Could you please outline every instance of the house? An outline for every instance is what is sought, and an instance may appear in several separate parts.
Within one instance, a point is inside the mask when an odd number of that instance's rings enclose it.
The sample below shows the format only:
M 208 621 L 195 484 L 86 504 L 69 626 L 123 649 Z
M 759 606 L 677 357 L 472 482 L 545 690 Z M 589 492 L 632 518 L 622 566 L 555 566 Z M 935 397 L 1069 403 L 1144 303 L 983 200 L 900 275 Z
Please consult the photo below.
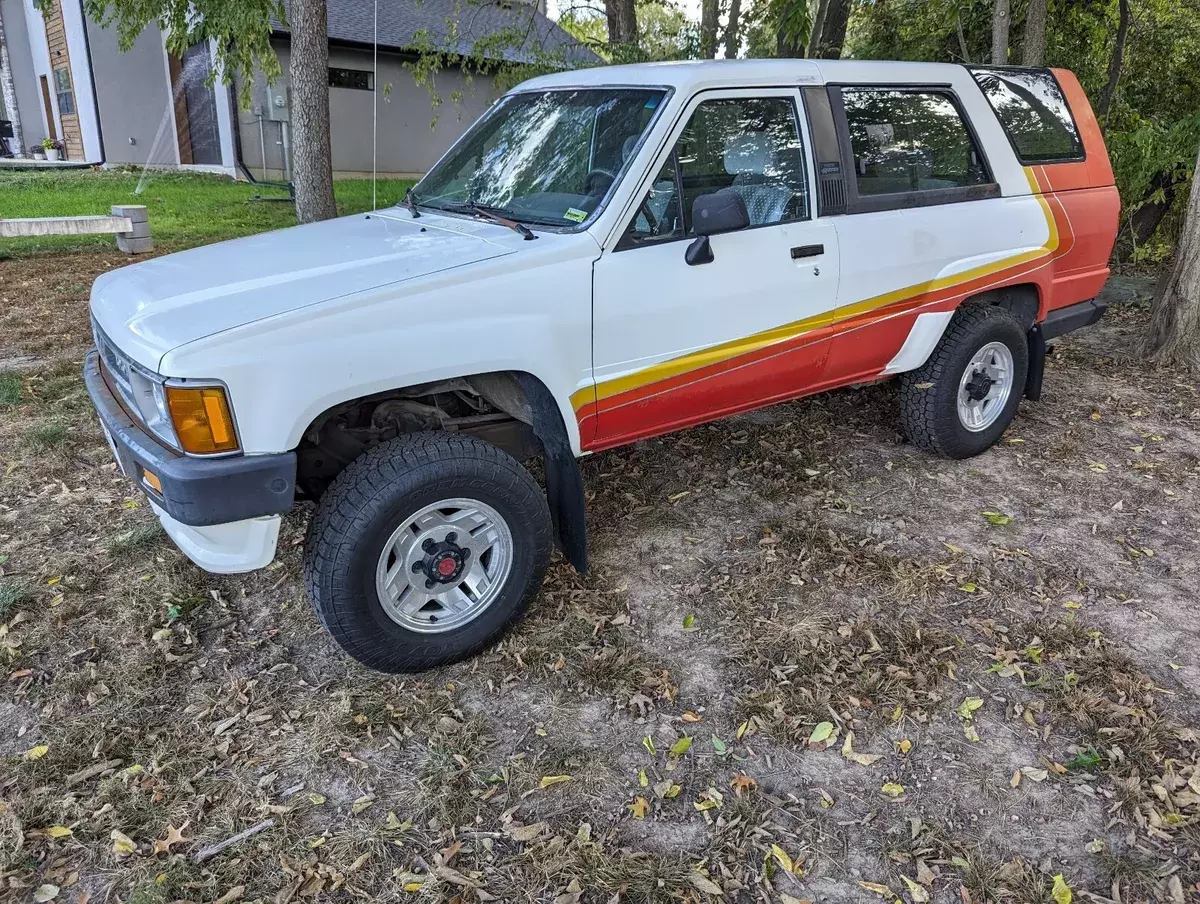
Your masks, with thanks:
M 62 141 L 65 160 L 101 164 L 146 164 L 208 170 L 235 175 L 249 170 L 256 178 L 279 179 L 289 172 L 288 30 L 277 21 L 270 39 L 285 75 L 271 86 L 260 75 L 251 87 L 252 102 L 248 110 L 237 103 L 238 85 L 208 84 L 215 56 L 212 42 L 196 44 L 179 58 L 167 52 L 163 33 L 154 24 L 146 29 L 127 52 L 120 52 L 116 30 L 105 28 L 85 15 L 84 0 L 55 0 L 45 17 L 30 0 L 0 0 L 25 149 L 49 137 Z M 599 60 L 544 15 L 544 0 L 378 0 L 378 62 L 375 58 L 375 0 L 328 0 L 330 112 L 333 165 L 336 176 L 366 175 L 372 171 L 372 119 L 378 101 L 378 173 L 392 175 L 422 174 L 500 93 L 494 75 L 469 74 L 462 61 L 470 54 L 503 64 L 589 65 Z M 420 82 L 414 67 L 429 51 L 445 55 L 430 84 Z

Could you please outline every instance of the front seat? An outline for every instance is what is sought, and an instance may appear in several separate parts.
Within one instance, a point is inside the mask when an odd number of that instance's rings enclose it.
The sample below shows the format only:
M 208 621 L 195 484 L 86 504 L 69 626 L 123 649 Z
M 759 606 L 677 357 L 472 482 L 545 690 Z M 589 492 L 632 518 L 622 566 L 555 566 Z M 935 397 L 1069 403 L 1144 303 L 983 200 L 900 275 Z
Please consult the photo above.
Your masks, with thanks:
M 724 152 L 724 167 L 727 173 L 734 176 L 732 186 L 744 199 L 749 214 L 751 225 L 761 225 L 779 222 L 783 217 L 792 193 L 789 188 L 775 181 L 775 151 L 767 132 L 748 132 L 731 138 L 727 143 Z

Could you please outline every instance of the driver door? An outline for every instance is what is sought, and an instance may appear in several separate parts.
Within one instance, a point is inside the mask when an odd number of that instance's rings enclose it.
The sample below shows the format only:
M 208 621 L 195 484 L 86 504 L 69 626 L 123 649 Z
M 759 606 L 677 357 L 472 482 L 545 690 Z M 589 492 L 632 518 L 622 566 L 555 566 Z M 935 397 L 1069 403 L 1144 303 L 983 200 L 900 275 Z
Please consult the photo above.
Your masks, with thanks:
M 639 191 L 624 231 L 595 263 L 593 279 L 593 349 L 596 401 L 581 428 L 586 436 L 595 428 L 592 450 L 618 445 L 803 394 L 816 388 L 825 368 L 839 276 L 837 235 L 828 220 L 816 220 L 810 188 L 814 182 L 799 92 L 793 88 L 703 92 L 692 100 Z M 729 188 L 741 194 L 751 218 L 748 229 L 711 236 L 712 261 L 688 264 L 684 253 L 695 238 L 690 210 L 697 196 Z

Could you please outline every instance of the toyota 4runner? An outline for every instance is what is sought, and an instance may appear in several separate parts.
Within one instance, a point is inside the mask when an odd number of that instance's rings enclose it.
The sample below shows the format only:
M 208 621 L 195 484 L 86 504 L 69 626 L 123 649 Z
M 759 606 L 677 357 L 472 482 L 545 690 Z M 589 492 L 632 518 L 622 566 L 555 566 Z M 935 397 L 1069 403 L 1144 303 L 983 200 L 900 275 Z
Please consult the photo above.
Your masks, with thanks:
M 91 302 L 96 344 L 85 365 L 88 388 L 122 471 L 141 487 L 172 540 L 202 569 L 242 573 L 273 561 L 282 516 L 301 498 L 315 501 L 304 556 L 304 580 L 321 621 L 351 656 L 384 672 L 421 670 L 470 654 L 499 637 L 538 589 L 555 543 L 578 569 L 587 568 L 584 495 L 577 457 L 821 390 L 898 376 L 901 430 L 918 447 L 955 459 L 981 454 L 1006 430 L 1022 397 L 1039 398 L 1046 340 L 1098 320 L 1120 204 L 1100 130 L 1076 77 L 1058 70 L 879 62 L 780 60 L 618 66 L 559 73 L 529 80 L 498 100 L 396 207 L 190 250 L 106 273 L 94 285 Z M 521 463 L 535 455 L 544 461 L 545 491 Z

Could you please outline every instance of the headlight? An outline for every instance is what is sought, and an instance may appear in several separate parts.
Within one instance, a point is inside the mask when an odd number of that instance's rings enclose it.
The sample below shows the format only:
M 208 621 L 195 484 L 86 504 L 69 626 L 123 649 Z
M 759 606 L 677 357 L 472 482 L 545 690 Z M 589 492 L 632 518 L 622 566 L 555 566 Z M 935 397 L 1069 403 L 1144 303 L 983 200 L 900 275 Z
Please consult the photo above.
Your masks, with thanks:
M 168 380 L 141 367 L 118 350 L 96 326 L 96 343 L 111 383 L 127 407 L 154 436 L 169 446 L 194 455 L 222 454 L 237 451 L 239 444 L 231 407 L 224 385 L 202 381 Z

